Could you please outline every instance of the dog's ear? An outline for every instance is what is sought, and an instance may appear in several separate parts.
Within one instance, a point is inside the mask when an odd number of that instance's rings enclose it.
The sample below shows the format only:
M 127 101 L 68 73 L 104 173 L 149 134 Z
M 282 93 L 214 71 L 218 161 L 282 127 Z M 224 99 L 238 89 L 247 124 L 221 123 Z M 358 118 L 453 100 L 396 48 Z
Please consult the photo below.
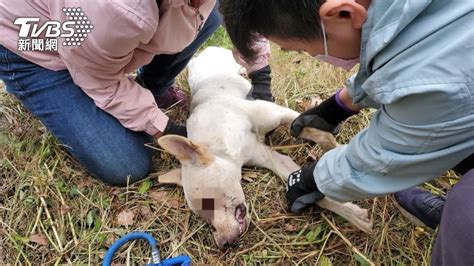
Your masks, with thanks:
M 202 145 L 193 142 L 189 139 L 181 136 L 175 135 L 168 135 L 160 138 L 158 140 L 159 145 L 168 152 L 176 156 L 178 160 L 182 163 L 189 163 L 203 165 L 208 165 L 214 160 L 214 156 L 209 152 L 207 148 Z
M 174 184 L 180 186 L 182 186 L 181 177 L 181 169 L 179 168 L 172 170 L 169 172 L 165 174 L 158 176 L 158 179 L 159 183 L 164 184 Z

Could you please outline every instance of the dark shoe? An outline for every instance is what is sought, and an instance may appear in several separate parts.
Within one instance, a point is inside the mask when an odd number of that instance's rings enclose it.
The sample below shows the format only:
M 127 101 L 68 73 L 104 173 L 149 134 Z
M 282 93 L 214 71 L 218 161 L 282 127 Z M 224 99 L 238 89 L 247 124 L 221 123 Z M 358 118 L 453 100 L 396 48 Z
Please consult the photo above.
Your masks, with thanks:
M 162 95 L 155 97 L 156 102 L 159 108 L 163 109 L 167 109 L 173 106 L 183 107 L 188 105 L 188 98 L 186 94 L 184 93 L 182 89 L 175 85 L 173 85 L 165 92 Z
M 434 195 L 427 191 L 419 188 L 413 187 L 396 193 L 394 195 L 396 201 L 395 204 L 404 216 L 417 225 L 421 226 L 425 225 L 435 229 L 440 224 L 443 208 L 447 197 Z
M 474 154 L 471 154 L 470 156 L 465 159 L 457 165 L 451 170 L 455 171 L 455 172 L 460 175 L 464 175 L 472 169 L 473 169 L 474 165 Z

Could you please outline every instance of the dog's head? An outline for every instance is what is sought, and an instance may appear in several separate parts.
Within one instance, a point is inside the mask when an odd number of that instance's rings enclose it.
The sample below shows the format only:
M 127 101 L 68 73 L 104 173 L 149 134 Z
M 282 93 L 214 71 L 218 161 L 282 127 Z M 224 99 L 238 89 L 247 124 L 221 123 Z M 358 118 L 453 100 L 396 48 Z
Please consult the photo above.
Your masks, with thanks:
M 167 183 L 177 183 L 182 185 L 188 205 L 193 212 L 203 219 L 211 226 L 216 243 L 221 250 L 225 250 L 237 241 L 248 225 L 247 208 L 243 191 L 240 183 L 241 177 L 241 170 L 235 163 L 214 155 L 204 146 L 183 137 L 170 135 L 162 137 L 158 140 L 160 146 L 170 153 L 177 157 L 181 164 L 181 171 L 175 173 L 175 182 L 172 178 L 167 180 Z

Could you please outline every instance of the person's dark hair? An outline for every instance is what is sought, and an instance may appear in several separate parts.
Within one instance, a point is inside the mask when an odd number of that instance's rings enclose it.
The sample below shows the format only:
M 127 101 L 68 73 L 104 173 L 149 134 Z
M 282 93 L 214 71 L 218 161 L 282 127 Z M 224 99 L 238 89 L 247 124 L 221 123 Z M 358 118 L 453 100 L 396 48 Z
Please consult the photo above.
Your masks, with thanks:
M 324 0 L 221 0 L 220 10 L 224 18 L 224 23 L 228 33 L 234 45 L 247 60 L 252 61 L 256 58 L 256 52 L 252 48 L 252 44 L 259 35 L 266 37 L 270 36 L 282 39 L 289 39 L 307 41 L 318 39 L 322 37 L 322 33 L 320 25 L 319 9 Z

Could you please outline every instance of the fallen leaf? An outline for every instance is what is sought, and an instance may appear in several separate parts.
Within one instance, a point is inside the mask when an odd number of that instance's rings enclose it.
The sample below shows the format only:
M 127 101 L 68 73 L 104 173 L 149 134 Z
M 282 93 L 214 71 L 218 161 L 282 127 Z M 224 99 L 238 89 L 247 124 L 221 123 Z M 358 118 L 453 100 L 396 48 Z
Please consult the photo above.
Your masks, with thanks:
M 297 230 L 297 226 L 294 224 L 285 224 L 285 231 L 290 232 L 296 232 Z
M 153 185 L 153 181 L 149 180 L 145 180 L 147 181 L 142 182 L 138 189 L 138 192 L 142 194 L 145 194 Z
M 311 97 L 311 102 L 309 107 L 312 108 L 320 105 L 323 101 L 320 96 L 314 96 L 316 97 Z
M 92 211 L 89 211 L 87 215 L 86 220 L 88 227 L 91 227 L 94 221 L 94 210 L 90 210 Z
M 357 265 L 366 266 L 370 265 L 369 261 L 367 261 L 367 259 L 356 253 L 354 253 L 353 256 L 354 259 L 358 262 Z
M 321 256 L 320 260 L 319 261 L 318 266 L 332 266 L 332 264 L 331 260 L 327 257 L 325 256 Z
M 71 212 L 72 208 L 70 206 L 62 205 L 60 209 L 60 211 L 62 214 L 66 214 L 70 212 Z
M 184 204 L 181 204 L 179 200 L 179 199 L 174 198 L 174 199 L 169 200 L 165 202 L 165 205 L 171 208 L 178 209 Z
M 164 203 L 165 206 L 172 208 L 177 209 L 184 205 L 177 197 L 171 196 L 169 192 L 165 191 L 154 191 L 149 193 L 149 196 L 153 199 L 159 203 Z
M 309 231 L 305 236 L 307 241 L 310 242 L 311 242 L 315 241 L 317 236 L 314 231 Z
M 141 206 L 140 209 L 142 215 L 146 217 L 148 217 L 150 215 L 151 211 L 151 209 L 147 206 Z
M 118 211 L 123 209 L 123 203 L 122 203 L 119 201 L 114 201 L 110 204 L 110 208 L 115 211 Z
M 182 201 L 177 197 L 169 195 L 171 194 L 167 191 L 153 191 L 148 194 L 152 199 L 156 200 L 160 204 L 164 203 L 164 205 L 170 208 L 177 209 L 178 209 L 183 206 L 184 206 L 184 202 L 180 202 Z
M 93 177 L 89 176 L 87 176 L 87 177 L 79 179 L 78 183 L 77 181 L 77 186 L 79 190 L 81 190 L 85 188 L 90 188 L 95 186 L 96 185 L 93 180 Z
M 169 193 L 166 191 L 152 191 L 154 192 L 150 192 L 149 195 L 151 198 L 159 202 L 162 202 L 168 199 L 169 197 Z
M 30 242 L 33 242 L 40 245 L 46 246 L 48 245 L 48 241 L 47 237 L 43 234 L 33 234 L 35 235 L 31 235 L 29 239 Z
M 299 104 L 304 111 L 306 111 L 319 105 L 323 102 L 323 101 L 320 96 L 316 95 L 318 96 L 311 97 L 310 100 L 306 100 L 302 102 Z
M 117 222 L 119 225 L 128 226 L 133 225 L 135 215 L 133 211 L 122 211 L 117 217 Z

